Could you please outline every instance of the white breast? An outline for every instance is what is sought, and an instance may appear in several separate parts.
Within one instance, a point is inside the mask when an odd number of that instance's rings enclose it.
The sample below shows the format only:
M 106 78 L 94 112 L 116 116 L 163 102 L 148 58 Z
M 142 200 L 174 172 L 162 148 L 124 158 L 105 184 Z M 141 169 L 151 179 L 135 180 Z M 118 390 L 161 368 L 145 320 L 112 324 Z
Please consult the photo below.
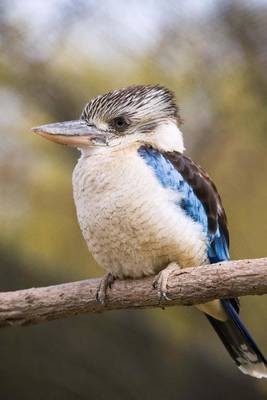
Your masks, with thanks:
M 162 187 L 151 169 L 138 154 L 134 148 L 102 154 L 96 154 L 89 157 L 81 157 L 73 173 L 73 180 L 74 198 L 77 210 L 78 220 L 88 247 L 98 263 L 104 268 L 120 278 L 127 276 L 134 277 L 139 277 L 156 273 L 172 261 L 177 261 L 181 267 L 203 264 L 206 260 L 207 242 L 200 225 L 192 221 L 174 202 L 178 200 L 178 195 Z

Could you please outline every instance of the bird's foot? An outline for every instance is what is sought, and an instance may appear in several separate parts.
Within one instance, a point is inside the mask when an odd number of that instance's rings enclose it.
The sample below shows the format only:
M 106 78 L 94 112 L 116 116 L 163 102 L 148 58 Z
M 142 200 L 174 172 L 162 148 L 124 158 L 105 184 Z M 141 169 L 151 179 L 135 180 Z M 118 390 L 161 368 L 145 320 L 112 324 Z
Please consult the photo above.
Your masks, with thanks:
M 107 294 L 107 290 L 112 288 L 112 286 L 116 278 L 111 274 L 113 273 L 107 273 L 101 280 L 97 290 L 96 297 L 97 302 L 98 302 L 103 305 L 105 304 Z
M 157 290 L 160 303 L 162 303 L 165 301 L 169 301 L 172 300 L 168 297 L 167 292 L 168 280 L 170 276 L 180 271 L 180 267 L 177 263 L 173 262 L 172 262 L 164 269 L 157 274 L 153 282 L 153 288 Z

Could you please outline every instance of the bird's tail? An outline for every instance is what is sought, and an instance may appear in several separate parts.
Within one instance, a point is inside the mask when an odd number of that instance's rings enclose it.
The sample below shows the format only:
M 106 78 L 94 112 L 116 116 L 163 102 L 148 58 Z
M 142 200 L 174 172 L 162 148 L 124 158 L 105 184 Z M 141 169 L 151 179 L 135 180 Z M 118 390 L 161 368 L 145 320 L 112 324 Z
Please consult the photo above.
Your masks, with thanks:
M 266 360 L 248 331 L 242 322 L 234 305 L 232 300 L 228 299 L 223 299 L 222 304 L 229 318 L 225 321 L 220 321 L 207 314 L 206 315 L 209 321 L 217 333 L 231 357 L 243 373 L 258 378 L 267 378 L 267 362 Z

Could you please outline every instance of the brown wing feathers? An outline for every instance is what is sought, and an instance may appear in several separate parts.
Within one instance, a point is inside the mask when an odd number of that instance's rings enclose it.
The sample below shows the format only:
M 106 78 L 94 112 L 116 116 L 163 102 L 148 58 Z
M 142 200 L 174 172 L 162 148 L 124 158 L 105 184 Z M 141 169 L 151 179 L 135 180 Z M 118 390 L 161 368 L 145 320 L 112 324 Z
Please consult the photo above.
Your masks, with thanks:
M 219 223 L 219 225 L 225 236 L 228 245 L 229 247 L 229 235 L 227 225 L 227 219 L 219 194 L 215 185 L 205 171 L 201 167 L 196 164 L 189 158 L 178 152 L 164 152 L 164 156 L 168 159 L 191 187 L 195 194 L 201 202 L 207 214 L 208 222 L 208 228 L 211 233 L 215 233 Z

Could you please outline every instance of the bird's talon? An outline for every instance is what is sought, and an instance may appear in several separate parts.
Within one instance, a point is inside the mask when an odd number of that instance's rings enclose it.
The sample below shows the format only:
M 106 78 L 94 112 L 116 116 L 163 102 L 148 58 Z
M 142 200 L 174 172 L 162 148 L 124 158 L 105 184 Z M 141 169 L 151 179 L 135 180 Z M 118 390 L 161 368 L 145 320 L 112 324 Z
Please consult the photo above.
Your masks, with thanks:
M 172 298 L 168 297 L 167 293 L 163 292 L 165 293 L 162 293 L 162 298 L 166 301 L 171 301 L 171 299 Z
M 102 305 L 104 305 L 105 302 L 104 299 L 103 300 L 97 291 L 96 297 L 96 301 Z
M 113 276 L 110 272 L 108 275 L 108 285 L 109 289 L 111 289 L 113 284 L 115 280 L 114 274 Z
M 167 285 L 169 276 L 181 268 L 174 262 L 168 265 L 164 270 L 160 271 L 158 275 L 156 277 L 153 282 L 153 287 L 154 289 L 158 289 L 158 295 L 160 304 L 171 300 L 167 293 Z
M 100 285 L 99 287 L 96 294 L 96 301 L 102 305 L 104 305 L 105 301 L 105 300 L 100 293 Z
M 111 273 L 107 273 L 101 280 L 99 286 L 97 290 L 96 297 L 96 301 L 102 305 L 105 305 L 107 294 L 107 290 L 108 288 L 111 289 L 113 284 L 115 280 L 115 278 Z

